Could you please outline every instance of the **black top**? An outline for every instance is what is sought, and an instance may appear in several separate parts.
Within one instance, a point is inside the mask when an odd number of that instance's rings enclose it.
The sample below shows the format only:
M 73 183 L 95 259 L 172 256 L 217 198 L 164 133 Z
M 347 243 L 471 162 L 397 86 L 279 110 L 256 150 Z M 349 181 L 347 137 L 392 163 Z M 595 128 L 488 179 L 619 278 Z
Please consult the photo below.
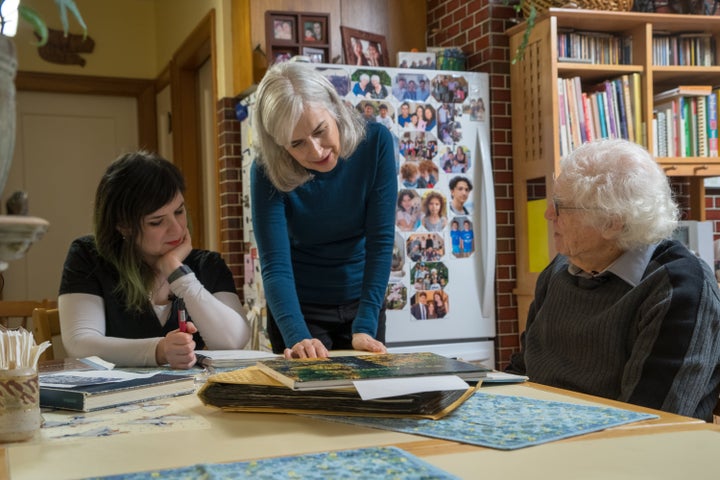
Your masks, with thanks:
M 171 313 L 165 325 L 161 325 L 149 301 L 142 311 L 128 310 L 124 294 L 116 290 L 119 280 L 119 273 L 110 263 L 100 257 L 93 236 L 86 236 L 76 239 L 71 245 L 64 265 L 59 294 L 82 293 L 100 296 L 104 300 L 106 336 L 133 339 L 163 337 L 169 332 L 178 328 L 177 299 L 173 299 Z M 221 257 L 217 252 L 193 249 L 184 262 L 195 274 L 197 278 L 210 293 L 223 292 L 237 293 L 231 272 Z M 197 349 L 202 349 L 205 343 L 197 332 L 194 336 Z

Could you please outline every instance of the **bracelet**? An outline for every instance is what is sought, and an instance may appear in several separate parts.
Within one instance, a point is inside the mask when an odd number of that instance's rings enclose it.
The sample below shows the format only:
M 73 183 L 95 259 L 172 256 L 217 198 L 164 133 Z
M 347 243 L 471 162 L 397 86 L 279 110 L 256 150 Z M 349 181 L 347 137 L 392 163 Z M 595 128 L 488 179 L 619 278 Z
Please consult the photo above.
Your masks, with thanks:
M 173 283 L 177 279 L 188 274 L 193 273 L 189 266 L 183 264 L 176 269 L 168 276 L 167 280 L 169 284 Z

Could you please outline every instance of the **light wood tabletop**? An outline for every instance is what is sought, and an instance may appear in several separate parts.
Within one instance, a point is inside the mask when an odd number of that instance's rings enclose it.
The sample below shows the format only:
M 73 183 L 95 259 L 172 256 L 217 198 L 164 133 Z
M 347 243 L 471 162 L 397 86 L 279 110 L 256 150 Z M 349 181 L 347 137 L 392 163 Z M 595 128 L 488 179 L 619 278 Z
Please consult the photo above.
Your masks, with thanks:
M 608 405 L 630 410 L 654 413 L 660 417 L 537 446 L 510 451 L 504 451 L 385 430 L 380 430 L 295 415 L 225 412 L 202 404 L 195 394 L 170 399 L 175 410 L 192 419 L 185 428 L 172 426 L 103 437 L 63 439 L 48 439 L 39 434 L 32 441 L 7 445 L 0 449 L 0 479 L 80 478 L 177 467 L 202 463 L 218 463 L 375 446 L 396 446 L 462 478 L 477 478 L 479 465 L 487 472 L 516 471 L 519 463 L 535 458 L 539 448 L 549 460 L 541 464 L 521 468 L 547 474 L 560 467 L 562 475 L 553 478 L 588 478 L 582 468 L 584 457 L 594 471 L 610 475 L 623 471 L 623 465 L 604 468 L 597 458 L 598 449 L 617 455 L 634 445 L 640 458 L 651 458 L 654 451 L 665 451 L 674 448 L 677 453 L 700 462 L 699 452 L 706 452 L 706 443 L 720 452 L 720 427 L 694 419 L 530 383 L 482 387 L 483 392 L 594 405 Z M 662 460 L 646 466 L 654 478 L 672 478 L 665 473 L 674 472 Z M 568 469 L 559 457 L 573 455 L 573 467 Z M 714 459 L 709 457 L 706 466 L 709 472 Z M 78 412 L 60 412 L 70 418 Z M 123 416 L 117 414 L 117 424 L 122 424 Z M 628 471 L 637 472 L 634 466 L 627 464 Z

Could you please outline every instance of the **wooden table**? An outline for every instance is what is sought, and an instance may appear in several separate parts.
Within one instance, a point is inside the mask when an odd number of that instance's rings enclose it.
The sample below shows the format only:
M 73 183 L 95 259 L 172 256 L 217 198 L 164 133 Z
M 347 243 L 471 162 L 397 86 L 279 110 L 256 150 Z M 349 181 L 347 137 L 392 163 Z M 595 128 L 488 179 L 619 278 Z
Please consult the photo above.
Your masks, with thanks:
M 187 413 L 201 417 L 207 427 L 180 431 L 174 430 L 62 441 L 33 441 L 0 448 L 0 479 L 48 479 L 73 478 L 177 467 L 199 463 L 226 462 L 383 445 L 397 446 L 461 478 L 478 478 L 502 472 L 510 478 L 694 478 L 718 478 L 717 454 L 720 450 L 720 427 L 694 419 L 534 384 L 525 384 L 484 387 L 482 391 L 596 405 L 600 404 L 659 414 L 658 418 L 569 439 L 511 451 L 503 451 L 389 431 L 378 430 L 293 415 L 241 413 L 228 413 L 203 405 L 194 394 L 173 399 Z

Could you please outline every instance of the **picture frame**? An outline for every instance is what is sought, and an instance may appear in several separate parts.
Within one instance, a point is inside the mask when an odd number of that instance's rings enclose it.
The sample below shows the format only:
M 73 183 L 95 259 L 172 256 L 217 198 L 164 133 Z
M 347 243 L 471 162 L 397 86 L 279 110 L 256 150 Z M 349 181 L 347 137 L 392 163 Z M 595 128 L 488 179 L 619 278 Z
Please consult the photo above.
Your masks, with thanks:
M 319 16 L 306 16 L 301 16 L 302 26 L 302 35 L 304 43 L 309 43 L 328 44 L 328 34 L 327 17 Z
M 275 44 L 289 43 L 287 44 L 297 43 L 297 38 L 296 17 L 281 15 L 273 15 L 269 17 L 268 24 L 268 29 L 270 37 Z
M 346 64 L 361 66 L 378 66 L 389 67 L 389 56 L 385 37 L 380 35 L 347 27 L 341 26 L 341 32 L 344 58 Z M 357 52 L 362 52 L 359 56 Z
M 329 13 L 313 12 L 279 11 L 265 11 L 265 35 L 266 41 L 265 48 L 268 64 L 273 64 L 288 60 L 294 56 L 301 55 L 308 57 L 311 62 L 316 63 L 328 62 L 331 57 L 331 32 L 330 17 Z
M 308 57 L 311 63 L 326 63 L 325 54 L 325 50 L 323 49 L 308 47 L 303 47 L 302 51 L 302 55 Z
M 288 61 L 294 56 L 298 53 L 292 49 L 275 48 L 272 52 L 272 63 L 279 63 Z

